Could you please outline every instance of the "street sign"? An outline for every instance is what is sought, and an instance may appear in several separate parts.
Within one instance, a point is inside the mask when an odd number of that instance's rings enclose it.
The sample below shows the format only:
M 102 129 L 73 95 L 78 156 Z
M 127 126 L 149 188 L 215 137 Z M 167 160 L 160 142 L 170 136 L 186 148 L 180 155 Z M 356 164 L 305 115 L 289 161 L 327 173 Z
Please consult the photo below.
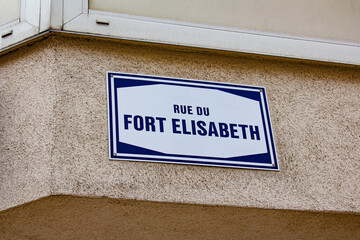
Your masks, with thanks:
M 276 154 L 267 101 L 264 87 L 238 85 L 225 83 L 132 74 L 123 73 L 107 72 L 109 140 L 109 158 L 113 160 L 124 160 L 169 163 L 255 169 L 279 170 Z

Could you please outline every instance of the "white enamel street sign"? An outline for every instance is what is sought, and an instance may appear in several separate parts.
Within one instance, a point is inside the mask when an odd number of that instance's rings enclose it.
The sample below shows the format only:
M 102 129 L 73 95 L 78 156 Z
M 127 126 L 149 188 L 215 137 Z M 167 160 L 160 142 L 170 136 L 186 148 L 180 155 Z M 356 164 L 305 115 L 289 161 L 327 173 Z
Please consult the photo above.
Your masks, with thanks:
M 256 169 L 279 170 L 271 126 L 265 91 L 263 87 L 237 85 L 224 83 L 164 77 L 107 72 L 109 135 L 109 158 L 115 160 L 125 160 L 170 163 Z

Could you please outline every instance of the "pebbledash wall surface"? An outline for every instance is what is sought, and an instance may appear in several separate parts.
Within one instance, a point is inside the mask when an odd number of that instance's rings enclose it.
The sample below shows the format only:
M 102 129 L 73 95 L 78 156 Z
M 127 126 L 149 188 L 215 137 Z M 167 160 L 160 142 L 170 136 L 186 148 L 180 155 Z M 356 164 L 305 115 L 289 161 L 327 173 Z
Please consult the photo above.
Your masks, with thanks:
M 113 198 L 264 208 L 346 212 L 359 213 L 360 207 L 359 189 L 360 123 L 360 72 L 357 66 L 340 65 L 274 58 L 215 51 L 118 41 L 102 40 L 56 35 L 1 56 L 1 170 L 0 201 L 2 210 L 46 196 L 64 194 L 93 197 L 105 196 Z M 266 171 L 211 167 L 109 160 L 108 145 L 106 74 L 108 70 L 122 72 L 177 77 L 266 87 L 280 171 Z M 143 101 L 142 96 L 138 96 L 139 101 Z
M 225 21 L 206 23 L 207 11 L 219 8 L 214 0 L 192 24 L 182 22 L 182 3 L 173 14 L 166 11 L 132 12 L 133 5 L 125 1 L 110 13 L 116 1 L 52 0 L 23 0 L 3 3 L 16 5 L 13 12 L 0 19 L 1 45 L 0 69 L 0 239 L 290 239 L 358 239 L 360 232 L 360 59 L 358 27 L 358 2 L 350 0 L 337 12 L 339 2 L 334 1 L 326 8 L 303 1 L 297 4 L 309 15 L 274 14 L 278 6 L 298 13 L 297 9 L 280 0 L 274 5 L 261 0 L 261 14 L 252 22 L 252 18 L 260 10 L 254 2 L 228 0 L 227 10 L 234 14 L 229 6 L 248 7 L 247 26 L 226 26 L 233 21 L 222 17 L 225 13 L 218 11 L 219 17 Z M 109 143 L 107 85 L 106 75 L 109 71 L 265 87 L 276 148 L 279 171 L 272 171 L 146 162 L 109 160 Z M 329 29 L 326 21 L 308 27 L 305 23 L 298 29 L 293 27 L 298 22 L 319 16 L 332 21 L 335 11 L 343 21 Z M 170 20 L 159 19 L 165 13 L 175 17 Z M 248 27 L 257 31 L 240 30 L 236 27 Z M 145 96 L 138 95 L 138 102 L 146 101 Z M 226 24 L 223 28 L 205 24 Z M 166 1 L 159 0 L 154 7 L 161 5 Z M 199 3 L 194 11 L 203 9 Z

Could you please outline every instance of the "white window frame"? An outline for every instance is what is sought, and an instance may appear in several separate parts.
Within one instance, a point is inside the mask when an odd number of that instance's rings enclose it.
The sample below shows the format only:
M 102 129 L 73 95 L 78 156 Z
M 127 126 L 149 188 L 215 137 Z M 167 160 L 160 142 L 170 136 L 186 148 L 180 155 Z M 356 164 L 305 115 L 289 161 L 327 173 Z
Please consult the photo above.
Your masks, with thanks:
M 0 27 L 0 49 L 3 50 L 17 44 L 22 41 L 50 28 L 50 18 L 51 0 L 21 0 L 20 5 L 20 19 L 15 20 L 11 22 Z
M 333 40 L 293 36 L 289 35 L 257 31 L 251 31 L 232 28 L 215 26 L 203 24 L 195 24 L 176 21 L 136 16 L 91 10 L 89 10 L 88 4 L 88 0 L 64 0 L 64 15 L 63 30 L 66 31 L 124 39 L 187 46 L 231 51 L 294 58 L 330 62 L 360 65 L 360 44 L 355 42 L 337 41 Z
M 314 38 L 302 37 L 258 31 L 252 31 L 235 28 L 224 27 L 145 17 L 99 11 L 89 10 L 88 0 L 21 0 L 21 13 L 19 19 L 0 27 L 0 46 L 1 52 L 44 31 L 60 31 L 114 38 L 195 47 L 258 54 L 330 62 L 360 65 L 360 43 Z

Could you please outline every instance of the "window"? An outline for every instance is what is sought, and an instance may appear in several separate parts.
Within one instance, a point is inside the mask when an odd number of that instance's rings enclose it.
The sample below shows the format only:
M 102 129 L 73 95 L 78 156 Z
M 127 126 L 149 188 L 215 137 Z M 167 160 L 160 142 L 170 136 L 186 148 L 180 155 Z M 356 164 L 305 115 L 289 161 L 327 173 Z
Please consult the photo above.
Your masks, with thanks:
M 360 64 L 360 31 L 360 11 L 353 11 L 354 7 L 360 9 L 360 4 L 354 0 L 338 1 L 334 0 L 306 1 L 300 1 L 294 6 L 293 2 L 282 0 L 271 1 L 265 0 L 254 1 L 248 0 L 206 0 L 192 1 L 164 0 L 144 1 L 136 0 L 132 1 L 118 0 L 64 0 L 64 21 L 63 30 L 79 32 L 117 38 L 214 49 L 226 50 L 250 53 L 343 63 Z M 239 12 L 245 14 L 249 11 L 247 18 L 252 19 L 242 26 L 241 15 L 236 23 L 233 18 L 225 19 L 227 10 L 232 16 Z M 322 21 L 320 26 L 313 27 L 308 19 L 318 15 Z M 219 3 L 231 5 L 224 8 L 225 12 L 215 12 L 220 7 Z M 253 9 L 239 11 L 242 5 L 247 5 L 251 5 Z M 261 10 L 265 17 L 259 17 L 255 14 Z M 293 21 L 294 26 L 285 24 L 286 21 Z M 283 14 L 279 16 L 273 11 L 279 11 Z M 188 8 L 191 14 L 189 15 L 184 14 Z M 176 2 L 176 8 L 172 7 Z M 291 18 L 294 14 L 298 16 Z M 336 8 L 340 3 L 341 7 Z M 265 25 L 263 21 L 268 21 Z M 344 34 L 339 34 L 342 30 Z M 300 21 L 309 21 L 304 23 Z
M 214 49 L 225 50 L 257 54 L 360 65 L 360 7 L 359 0 L 320 0 L 316 1 L 308 0 L 294 2 L 286 0 L 196 0 L 179 0 L 76 0 L 0 0 L 2 5 L 0 21 L 0 30 L 1 36 L 0 43 L 1 51 L 19 43 L 46 30 L 55 31 L 73 32 L 106 37 Z
M 0 31 L 1 35 L 0 44 L 1 50 L 3 50 L 14 45 L 39 33 L 46 30 L 50 28 L 50 7 L 51 1 L 49 0 L 0 0 L 1 6 L 5 6 L 0 9 L 1 13 L 0 22 Z

